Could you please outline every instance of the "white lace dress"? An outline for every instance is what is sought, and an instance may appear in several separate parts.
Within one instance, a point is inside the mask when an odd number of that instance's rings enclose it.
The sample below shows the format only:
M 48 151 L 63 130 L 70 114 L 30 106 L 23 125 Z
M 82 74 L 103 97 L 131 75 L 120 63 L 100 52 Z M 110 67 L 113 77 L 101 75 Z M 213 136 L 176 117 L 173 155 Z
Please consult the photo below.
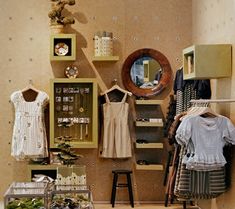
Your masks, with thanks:
M 47 144 L 47 140 L 44 119 L 44 109 L 49 99 L 48 95 L 45 92 L 39 91 L 35 100 L 31 102 L 25 100 L 21 91 L 17 91 L 12 93 L 11 98 L 12 103 L 14 104 L 15 112 L 14 128 L 13 129 L 12 144 L 11 155 L 18 160 L 22 160 L 30 158 L 40 158 L 48 156 Z

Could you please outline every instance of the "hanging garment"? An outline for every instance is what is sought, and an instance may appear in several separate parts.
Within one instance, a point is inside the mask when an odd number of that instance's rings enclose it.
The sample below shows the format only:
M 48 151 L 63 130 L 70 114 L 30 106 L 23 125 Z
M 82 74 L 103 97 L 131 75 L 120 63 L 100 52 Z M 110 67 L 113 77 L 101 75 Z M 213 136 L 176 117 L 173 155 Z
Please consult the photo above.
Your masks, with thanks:
M 12 93 L 11 100 L 14 105 L 15 111 L 15 118 L 13 131 L 11 155 L 18 160 L 23 160 L 27 158 L 43 158 L 48 156 L 47 143 L 45 126 L 44 119 L 44 108 L 48 102 L 49 97 L 45 92 L 39 91 L 38 92 L 37 96 L 34 101 L 29 102 L 25 100 L 22 91 L 17 91 Z
M 186 154 L 186 150 L 185 146 L 181 146 L 181 148 L 179 158 L 179 163 L 177 172 L 175 185 L 174 189 L 174 193 L 178 198 L 189 199 L 209 199 L 218 197 L 220 195 L 225 192 L 227 188 L 225 172 L 225 168 L 224 167 L 219 169 L 220 170 L 208 171 L 198 171 L 190 170 L 186 169 L 186 165 L 182 163 L 182 159 L 185 154 Z
M 103 147 L 102 154 L 101 156 L 105 158 L 127 158 L 132 156 L 131 151 L 131 142 L 129 130 L 128 125 L 128 119 L 129 105 L 126 101 L 127 93 L 125 93 L 123 97 L 121 102 L 110 102 L 110 101 L 108 96 L 106 92 L 105 97 L 106 102 L 107 103 L 103 104 L 103 116 L 104 120 L 103 125 Z
M 230 143 L 235 144 L 235 128 L 229 119 L 223 116 L 211 117 L 204 117 L 200 116 L 189 116 L 184 119 L 177 130 L 176 135 L 176 139 L 179 144 L 187 146 L 187 153 L 182 160 L 183 160 L 183 164 L 186 164 L 186 168 L 191 170 L 204 171 L 216 170 L 219 169 L 225 165 L 226 161 L 223 154 L 223 148 L 226 143 Z
M 167 137 L 168 133 L 172 123 L 174 122 L 174 118 L 176 114 L 176 100 L 175 100 L 173 95 L 170 95 L 170 100 L 168 108 L 168 110 L 166 118 L 166 122 L 164 124 L 164 130 L 163 128 L 164 137 Z

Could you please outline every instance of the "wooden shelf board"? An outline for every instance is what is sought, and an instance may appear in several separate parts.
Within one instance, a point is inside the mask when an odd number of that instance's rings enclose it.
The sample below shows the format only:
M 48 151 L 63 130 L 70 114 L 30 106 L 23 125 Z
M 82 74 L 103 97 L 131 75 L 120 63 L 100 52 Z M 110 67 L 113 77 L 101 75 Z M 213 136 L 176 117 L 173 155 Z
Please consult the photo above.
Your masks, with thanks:
M 135 103 L 139 105 L 159 105 L 163 103 L 163 100 L 136 100 Z
M 160 122 L 148 122 L 136 121 L 136 126 L 141 127 L 163 127 L 163 123 L 162 122 L 158 123 Z
M 149 148 L 153 148 L 162 149 L 163 147 L 163 143 L 143 143 L 145 144 L 136 143 L 136 148 L 147 148 L 145 149 Z
M 136 163 L 136 170 L 163 170 L 163 165 L 159 164 L 154 164 L 144 165 L 140 165 Z
M 118 61 L 119 60 L 119 56 L 93 56 L 92 61 Z

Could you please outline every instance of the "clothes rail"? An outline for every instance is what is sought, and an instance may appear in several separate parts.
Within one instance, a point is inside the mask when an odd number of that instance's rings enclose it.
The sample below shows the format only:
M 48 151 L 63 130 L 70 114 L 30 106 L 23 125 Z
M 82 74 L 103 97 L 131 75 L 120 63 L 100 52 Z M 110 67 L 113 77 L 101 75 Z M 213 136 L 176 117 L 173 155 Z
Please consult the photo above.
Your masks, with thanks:
M 230 103 L 235 102 L 235 99 L 200 99 L 198 100 L 190 100 L 190 103 L 195 103 L 193 104 L 200 103 Z

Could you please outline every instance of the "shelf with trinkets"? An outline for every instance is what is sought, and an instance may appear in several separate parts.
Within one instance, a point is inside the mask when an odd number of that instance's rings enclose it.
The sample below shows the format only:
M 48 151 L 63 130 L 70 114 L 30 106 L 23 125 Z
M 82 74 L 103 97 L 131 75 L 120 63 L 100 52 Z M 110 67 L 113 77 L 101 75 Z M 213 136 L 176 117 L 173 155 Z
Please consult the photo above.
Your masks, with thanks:
M 161 106 L 164 102 L 161 100 L 141 99 L 137 99 L 135 102 L 135 108 L 136 114 L 135 127 L 136 125 L 135 132 L 136 136 L 135 147 L 136 162 L 135 164 L 136 170 L 159 170 L 159 171 L 163 170 L 162 159 L 161 161 L 164 147 L 163 140 L 163 133 L 162 128 L 164 124 L 164 119 L 162 110 Z
M 57 148 L 58 145 L 63 142 L 68 143 L 74 148 L 97 148 L 97 108 L 97 84 L 96 79 L 84 78 L 59 78 L 51 80 L 51 85 L 50 89 L 51 93 L 50 102 L 50 148 Z

